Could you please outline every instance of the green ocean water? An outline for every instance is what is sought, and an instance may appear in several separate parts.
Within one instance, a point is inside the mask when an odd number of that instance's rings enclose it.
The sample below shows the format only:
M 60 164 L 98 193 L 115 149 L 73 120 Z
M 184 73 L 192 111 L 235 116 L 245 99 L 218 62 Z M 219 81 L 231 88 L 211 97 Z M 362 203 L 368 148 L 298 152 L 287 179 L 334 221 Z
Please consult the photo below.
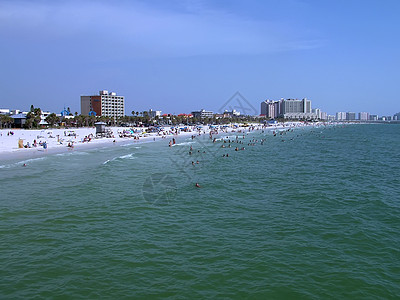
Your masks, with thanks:
M 243 144 L 232 143 L 232 149 L 220 139 L 214 144 L 207 136 L 177 139 L 177 145 L 169 149 L 168 140 L 139 144 L 133 143 L 92 150 L 71 152 L 23 161 L 0 162 L 1 199 L 0 204 L 0 299 L 80 299 L 122 299 L 126 298 L 155 299 L 221 298 L 232 299 L 400 299 L 400 125 L 351 125 L 344 126 L 297 129 L 274 137 L 270 131 L 257 131 L 244 134 L 232 133 L 218 136 L 236 141 L 235 134 Z M 234 151 L 235 146 L 247 148 L 242 151 Z M 188 154 L 191 145 L 194 153 Z M 193 186 L 197 181 L 201 188 Z

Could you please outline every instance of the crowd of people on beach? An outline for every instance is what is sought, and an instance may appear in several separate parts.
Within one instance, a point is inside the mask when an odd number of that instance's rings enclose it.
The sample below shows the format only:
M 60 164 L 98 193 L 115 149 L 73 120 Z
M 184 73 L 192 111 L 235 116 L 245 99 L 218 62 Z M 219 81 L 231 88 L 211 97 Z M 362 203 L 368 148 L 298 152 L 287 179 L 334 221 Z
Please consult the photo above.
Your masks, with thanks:
M 41 139 L 38 143 L 36 139 L 34 139 L 31 145 L 28 140 L 28 142 L 25 144 L 23 144 L 23 140 L 19 140 L 19 148 L 33 148 L 42 147 L 43 149 L 47 149 L 48 145 L 49 144 L 45 141 L 41 141 Z
M 307 126 L 309 124 L 295 123 L 290 124 L 280 124 L 277 126 L 271 126 L 266 124 L 250 125 L 212 126 L 214 125 L 202 126 L 190 126 L 182 128 L 176 127 L 157 128 L 151 132 L 141 129 L 132 129 L 117 130 L 119 138 L 123 140 L 133 139 L 136 141 L 143 137 L 151 137 L 154 142 L 158 138 L 165 139 L 168 137 L 172 137 L 168 142 L 168 146 L 171 148 L 177 144 L 177 137 L 183 133 L 187 134 L 190 133 L 190 138 L 192 141 L 199 136 L 208 134 L 210 140 L 212 144 L 222 144 L 218 147 L 204 147 L 204 143 L 199 149 L 193 149 L 192 145 L 187 152 L 190 158 L 189 161 L 192 166 L 202 165 L 204 154 L 212 148 L 213 154 L 216 157 L 230 158 L 236 152 L 243 151 L 247 149 L 246 147 L 253 147 L 257 145 L 264 145 L 267 136 L 260 139 L 253 138 L 247 139 L 247 135 L 254 131 L 259 131 L 263 134 L 267 131 L 274 137 L 280 137 L 282 142 L 292 140 L 297 137 L 293 134 L 287 139 L 283 138 L 287 133 L 291 132 L 297 127 Z M 65 133 L 63 138 L 56 134 L 57 141 L 53 136 L 51 131 L 47 132 L 43 130 L 36 137 L 31 144 L 29 141 L 24 144 L 21 138 L 17 136 L 19 148 L 42 148 L 47 151 L 48 145 L 48 138 L 54 138 L 54 142 L 51 143 L 54 147 L 56 140 L 58 145 L 62 145 L 66 146 L 68 150 L 73 150 L 76 143 L 89 143 L 95 139 L 94 134 L 87 131 L 83 138 L 79 139 L 78 133 L 74 131 L 60 131 L 60 134 Z M 14 131 L 8 131 L 6 136 L 14 136 Z M 116 139 L 113 137 L 112 143 L 116 144 Z M 5 135 L 4 131 L 1 136 Z

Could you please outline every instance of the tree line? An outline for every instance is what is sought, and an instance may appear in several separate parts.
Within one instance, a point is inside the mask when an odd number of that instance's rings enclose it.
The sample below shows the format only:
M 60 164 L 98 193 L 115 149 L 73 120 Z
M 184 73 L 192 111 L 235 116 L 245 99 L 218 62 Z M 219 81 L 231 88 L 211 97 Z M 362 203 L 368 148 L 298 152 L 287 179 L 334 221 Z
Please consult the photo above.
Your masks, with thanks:
M 127 126 L 131 127 L 144 126 L 152 126 L 175 125 L 181 124 L 186 125 L 190 125 L 211 124 L 220 125 L 232 123 L 255 122 L 266 120 L 267 119 L 253 116 L 233 116 L 225 118 L 216 116 L 203 118 L 197 117 L 197 118 L 185 115 L 171 115 L 151 117 L 147 111 L 143 112 L 132 111 L 130 116 L 125 116 L 116 118 L 105 116 L 99 116 L 79 115 L 76 111 L 73 117 L 67 116 L 58 116 L 54 113 L 49 114 L 45 119 L 48 124 L 40 124 L 42 112 L 40 108 L 35 108 L 32 104 L 30 110 L 26 116 L 25 126 L 23 127 L 29 129 L 59 126 L 66 127 L 92 127 L 97 122 L 103 122 L 110 126 Z M 14 123 L 14 119 L 5 115 L 0 115 L 0 128 L 8 128 L 12 127 Z

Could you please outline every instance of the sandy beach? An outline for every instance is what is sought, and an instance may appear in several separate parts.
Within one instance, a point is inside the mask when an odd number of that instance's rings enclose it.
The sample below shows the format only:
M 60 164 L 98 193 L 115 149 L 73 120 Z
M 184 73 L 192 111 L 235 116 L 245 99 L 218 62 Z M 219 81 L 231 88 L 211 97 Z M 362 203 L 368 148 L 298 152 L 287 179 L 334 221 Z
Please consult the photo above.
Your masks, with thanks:
M 211 127 L 206 125 L 198 127 L 194 126 L 164 127 L 158 132 L 147 132 L 147 128 L 141 127 L 132 128 L 122 127 L 108 127 L 112 137 L 104 137 L 96 138 L 96 129 L 92 127 L 64 129 L 54 128 L 36 130 L 14 129 L 4 129 L 0 130 L 0 161 L 32 158 L 59 153 L 104 147 L 134 142 L 139 143 L 154 141 L 162 139 L 166 139 L 166 146 L 173 137 L 182 136 L 187 136 L 203 134 L 209 134 L 211 129 L 220 133 L 245 132 L 250 129 L 257 130 L 265 129 L 269 130 L 310 126 L 300 122 L 291 122 L 293 123 L 277 124 L 271 125 L 267 127 L 259 124 L 252 124 L 245 127 L 241 124 L 232 124 L 228 126 L 219 126 Z M 318 123 L 311 125 L 313 126 L 318 125 Z
M 170 128 L 166 128 L 162 134 L 154 133 L 146 133 L 145 128 L 110 127 L 112 136 L 107 138 L 105 137 L 96 138 L 96 129 L 93 127 L 86 127 L 84 128 L 60 129 L 53 128 L 38 130 L 12 129 L 4 129 L 0 130 L 0 160 L 21 159 L 31 158 L 46 155 L 71 151 L 76 151 L 93 148 L 101 147 L 130 142 L 143 142 L 160 139 L 164 136 L 172 135 Z M 22 139 L 23 148 L 18 147 Z

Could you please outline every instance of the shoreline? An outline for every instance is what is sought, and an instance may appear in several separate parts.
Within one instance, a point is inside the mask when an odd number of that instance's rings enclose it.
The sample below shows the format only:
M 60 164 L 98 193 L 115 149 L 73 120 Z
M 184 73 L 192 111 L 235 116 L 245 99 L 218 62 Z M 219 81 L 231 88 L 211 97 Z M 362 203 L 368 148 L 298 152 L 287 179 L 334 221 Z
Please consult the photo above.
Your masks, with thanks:
M 63 153 L 96 149 L 118 145 L 124 145 L 130 143 L 140 144 L 149 142 L 165 140 L 168 148 L 168 141 L 174 138 L 180 138 L 186 136 L 199 135 L 196 126 L 186 126 L 190 131 L 179 131 L 175 134 L 171 127 L 164 127 L 163 135 L 156 132 L 150 133 L 135 133 L 133 137 L 121 137 L 117 134 L 122 131 L 131 129 L 139 131 L 146 129 L 138 127 L 134 128 L 118 127 L 108 127 L 113 133 L 114 137 L 108 138 L 104 137 L 100 138 L 94 138 L 89 142 L 82 142 L 83 138 L 91 135 L 95 136 L 95 128 L 87 127 L 72 129 L 55 129 L 51 128 L 43 130 L 5 129 L 0 129 L 0 162 L 19 161 Z M 248 124 L 255 130 L 278 130 L 286 128 L 313 127 L 322 125 L 325 123 L 306 124 L 299 122 L 293 122 L 284 124 L 279 123 L 272 126 L 264 126 L 261 124 Z M 36 139 L 42 142 L 46 142 L 48 145 L 47 150 L 40 146 L 28 148 L 17 148 L 19 139 L 23 139 L 25 144 Z M 243 124 L 235 124 L 234 126 L 225 127 L 224 131 L 220 130 L 217 133 L 248 132 L 249 127 L 244 127 Z M 212 129 L 207 125 L 202 126 L 200 135 L 205 135 L 210 133 Z M 72 137 L 62 135 L 66 132 L 73 132 L 76 136 Z M 55 135 L 61 136 L 62 144 L 56 141 Z M 69 148 L 66 144 L 74 142 L 74 148 Z M 8 132 L 14 132 L 14 135 L 7 135 Z M 215 128 L 223 128 L 219 126 Z
M 81 139 L 91 134 L 95 135 L 95 129 L 90 127 L 83 128 L 79 128 L 67 131 L 73 131 L 77 134 L 75 138 L 69 137 L 62 145 L 48 137 L 40 138 L 39 141 L 45 141 L 49 144 L 46 150 L 41 146 L 26 148 L 18 148 L 12 145 L 18 145 L 18 140 L 23 136 L 25 145 L 25 140 L 29 139 L 33 140 L 35 136 L 41 133 L 65 131 L 64 129 L 29 130 L 22 129 L 14 130 L 5 129 L 0 130 L 1 135 L 0 138 L 0 162 L 38 158 L 45 156 L 71 152 L 97 149 L 105 147 L 109 147 L 131 143 L 139 144 L 144 143 L 162 140 L 163 135 L 158 135 L 157 133 L 137 134 L 138 139 L 131 137 L 118 137 L 118 131 L 126 130 L 129 128 L 113 127 L 109 128 L 114 132 L 115 130 L 115 136 L 111 138 L 101 137 L 103 138 L 94 138 L 88 142 L 82 142 Z M 68 142 L 74 142 L 74 148 L 67 147 Z M 11 131 L 14 132 L 14 136 L 7 136 L 7 132 Z M 183 134 L 193 134 L 193 132 L 180 132 L 179 137 Z M 172 134 L 166 134 L 165 137 L 172 137 Z M 4 139 L 8 139 L 5 143 Z

